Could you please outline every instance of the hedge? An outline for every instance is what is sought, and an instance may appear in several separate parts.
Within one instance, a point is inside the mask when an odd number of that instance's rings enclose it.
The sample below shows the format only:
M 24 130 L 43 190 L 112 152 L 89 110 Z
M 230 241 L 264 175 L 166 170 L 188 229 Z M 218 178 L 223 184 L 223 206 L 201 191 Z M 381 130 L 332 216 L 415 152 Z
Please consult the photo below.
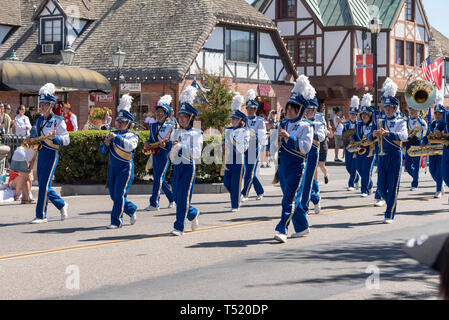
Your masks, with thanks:
M 109 131 L 99 130 L 84 131 L 70 132 L 70 144 L 60 148 L 59 161 L 55 173 L 55 181 L 64 184 L 105 184 L 107 180 L 108 162 L 109 156 L 100 155 L 99 148 Z M 216 158 L 215 162 L 211 164 L 207 164 L 203 161 L 197 164 L 196 171 L 196 183 L 218 183 L 223 181 L 220 175 L 221 164 L 218 164 L 222 154 L 211 152 L 211 155 Z M 147 140 L 149 135 L 149 131 L 137 131 L 139 138 L 139 143 L 134 156 L 135 174 L 134 183 L 149 183 L 144 179 L 148 174 L 152 176 L 152 169 L 147 173 L 145 169 L 148 158 L 142 152 L 144 144 Z M 221 150 L 221 137 L 216 135 L 204 135 L 204 141 L 203 148 Z M 166 178 L 169 182 L 172 170 L 172 164 L 167 172 Z

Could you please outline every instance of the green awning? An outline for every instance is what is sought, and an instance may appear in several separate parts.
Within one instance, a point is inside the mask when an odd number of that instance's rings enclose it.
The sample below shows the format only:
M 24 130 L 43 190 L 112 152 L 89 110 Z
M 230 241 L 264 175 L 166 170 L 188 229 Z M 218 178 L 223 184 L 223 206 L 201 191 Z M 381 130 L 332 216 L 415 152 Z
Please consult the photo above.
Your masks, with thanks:
M 0 61 L 0 91 L 38 92 L 41 87 L 47 83 L 53 83 L 59 92 L 72 91 L 82 91 L 110 93 L 112 90 L 110 82 L 102 75 L 95 71 L 77 67 L 69 66 L 9 61 Z

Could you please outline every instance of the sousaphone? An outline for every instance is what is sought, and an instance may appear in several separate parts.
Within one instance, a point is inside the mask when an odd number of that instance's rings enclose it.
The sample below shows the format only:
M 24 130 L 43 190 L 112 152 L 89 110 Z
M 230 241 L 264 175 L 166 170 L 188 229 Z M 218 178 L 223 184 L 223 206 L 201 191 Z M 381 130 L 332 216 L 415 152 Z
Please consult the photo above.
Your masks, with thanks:
M 436 97 L 436 90 L 434 86 L 431 82 L 423 80 L 417 80 L 407 85 L 405 92 L 405 99 L 409 107 L 413 109 L 422 111 L 423 110 L 428 110 L 429 107 L 434 104 Z

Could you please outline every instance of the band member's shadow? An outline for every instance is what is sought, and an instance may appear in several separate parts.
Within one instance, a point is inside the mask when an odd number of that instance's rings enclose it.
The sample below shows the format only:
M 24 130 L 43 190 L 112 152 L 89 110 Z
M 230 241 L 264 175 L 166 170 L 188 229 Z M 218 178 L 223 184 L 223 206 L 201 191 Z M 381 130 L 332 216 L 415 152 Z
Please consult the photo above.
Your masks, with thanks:
M 327 228 L 346 228 L 344 229 L 351 228 L 355 228 L 363 226 L 370 226 L 384 224 L 384 222 L 382 221 L 367 221 L 369 222 L 349 223 L 345 223 L 325 224 L 314 224 L 310 227 L 314 229 Z
M 368 205 L 363 205 L 345 206 L 341 205 L 325 206 L 322 207 L 322 210 L 337 210 L 341 211 L 345 210 L 354 209 L 358 208 L 361 209 L 369 207 L 373 207 L 373 205 L 371 204 L 366 204 Z M 325 198 L 326 200 L 329 198 Z
M 78 214 L 82 216 L 87 215 L 94 215 L 109 214 L 112 212 L 110 211 L 96 211 L 94 212 L 90 212 L 80 213 Z
M 117 236 L 109 237 L 100 237 L 96 238 L 79 240 L 80 242 L 84 242 L 109 241 L 124 241 L 139 240 L 155 238 L 162 237 L 172 237 L 170 233 L 159 233 L 161 234 L 156 234 L 150 235 L 146 234 L 130 235 Z
M 53 233 L 60 234 L 65 234 L 74 233 L 80 231 L 92 231 L 106 229 L 106 227 L 102 226 L 98 226 L 96 227 L 83 227 L 71 228 L 51 229 L 44 229 L 27 232 L 22 232 L 24 233 L 37 234 L 49 234 Z
M 279 220 L 279 218 L 277 217 L 248 217 L 246 218 L 244 217 L 240 218 L 238 218 L 227 220 L 220 220 L 220 222 L 252 222 L 250 221 L 255 222 L 261 221 L 259 222 L 270 221 Z M 234 215 L 233 213 L 232 215 Z
M 254 245 L 267 244 L 273 245 L 279 243 L 272 239 L 274 238 L 263 238 L 265 239 L 261 239 L 239 240 L 224 241 L 214 242 L 204 242 L 193 245 L 186 247 L 187 248 L 206 248 L 229 247 L 246 247 Z
M 433 210 L 428 210 L 410 211 L 405 211 L 397 212 L 396 215 L 414 215 L 418 216 L 423 215 L 432 215 L 440 213 L 447 212 L 447 210 L 437 209 Z

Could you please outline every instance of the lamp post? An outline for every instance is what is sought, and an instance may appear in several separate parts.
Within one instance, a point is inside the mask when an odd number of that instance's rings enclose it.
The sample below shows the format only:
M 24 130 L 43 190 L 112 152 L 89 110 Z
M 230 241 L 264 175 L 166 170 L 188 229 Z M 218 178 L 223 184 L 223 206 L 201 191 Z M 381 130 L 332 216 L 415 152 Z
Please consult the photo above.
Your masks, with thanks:
M 382 27 L 382 22 L 379 18 L 375 17 L 370 21 L 369 26 L 369 28 L 371 32 L 373 45 L 373 58 L 374 68 L 373 72 L 374 92 L 375 90 L 374 99 L 375 109 L 377 110 L 379 109 L 378 104 L 378 74 L 377 76 L 378 70 L 377 48 L 377 39 Z
M 120 45 L 117 46 L 117 51 L 113 52 L 112 55 L 112 60 L 113 64 L 116 69 L 117 73 L 117 79 L 116 98 L 116 107 L 118 107 L 120 99 L 120 69 L 123 67 L 126 54 L 127 53 L 122 52 L 120 48 Z
M 63 64 L 66 65 L 71 65 L 74 59 L 76 54 L 75 52 L 70 45 L 68 43 L 65 49 L 60 51 L 63 60 Z

